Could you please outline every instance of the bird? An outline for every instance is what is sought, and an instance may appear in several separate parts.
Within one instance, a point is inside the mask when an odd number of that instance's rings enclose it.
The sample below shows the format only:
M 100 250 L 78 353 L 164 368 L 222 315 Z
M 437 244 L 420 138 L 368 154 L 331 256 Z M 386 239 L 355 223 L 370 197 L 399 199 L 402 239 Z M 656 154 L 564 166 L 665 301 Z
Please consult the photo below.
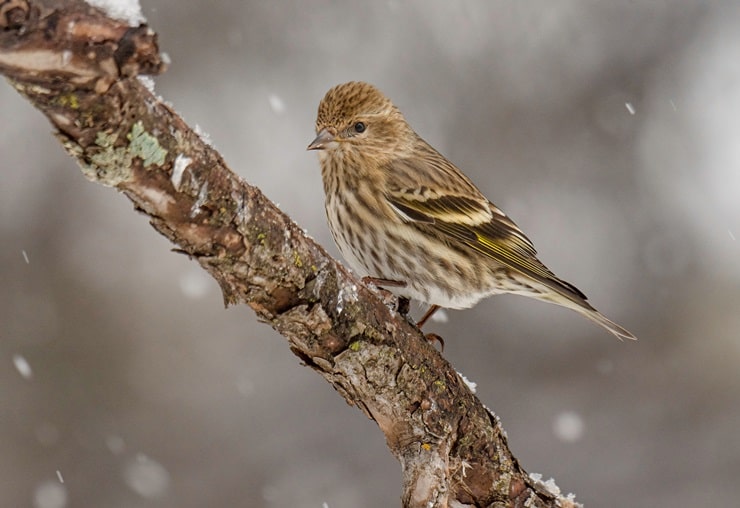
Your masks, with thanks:
M 539 260 L 534 245 L 519 227 L 484 195 L 464 173 L 417 134 L 394 103 L 372 84 L 353 81 L 331 87 L 319 103 L 315 126 L 316 136 L 306 149 L 318 152 L 329 229 L 340 252 L 351 268 L 366 281 L 402 297 L 428 304 L 430 308 L 417 324 L 419 328 L 440 308 L 462 309 L 471 307 L 483 298 L 499 294 L 517 294 L 569 308 L 604 328 L 621 340 L 636 339 L 634 335 L 597 311 L 578 288 L 558 277 Z

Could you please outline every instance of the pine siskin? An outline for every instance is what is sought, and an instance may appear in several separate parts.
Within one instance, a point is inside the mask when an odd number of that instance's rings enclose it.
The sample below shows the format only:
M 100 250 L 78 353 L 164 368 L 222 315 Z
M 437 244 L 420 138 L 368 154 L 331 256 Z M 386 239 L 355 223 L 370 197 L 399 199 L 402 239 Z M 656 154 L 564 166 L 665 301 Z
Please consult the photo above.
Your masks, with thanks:
M 360 82 L 349 82 L 331 88 L 320 103 L 316 123 L 317 136 L 307 148 L 319 153 L 329 227 L 340 252 L 355 271 L 382 287 L 391 288 L 396 294 L 431 304 L 430 309 L 420 322 L 419 327 L 440 307 L 469 308 L 484 297 L 504 293 L 518 294 L 570 308 L 605 328 L 620 339 L 636 339 L 634 335 L 602 315 L 587 302 L 584 294 L 573 285 L 560 279 L 537 259 L 535 247 L 514 222 L 486 198 L 462 172 L 415 133 L 399 110 L 375 86 Z

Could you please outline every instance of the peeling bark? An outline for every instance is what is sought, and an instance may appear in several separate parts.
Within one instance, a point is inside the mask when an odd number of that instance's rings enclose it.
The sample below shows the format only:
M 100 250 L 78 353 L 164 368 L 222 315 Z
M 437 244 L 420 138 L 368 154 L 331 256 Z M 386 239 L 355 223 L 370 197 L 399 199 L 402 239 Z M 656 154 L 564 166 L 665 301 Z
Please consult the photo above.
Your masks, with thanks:
M 77 0 L 50 1 L 0 0 L 0 70 L 17 90 L 50 119 L 60 142 L 90 180 L 120 190 L 133 202 L 136 209 L 147 215 L 153 227 L 210 273 L 219 282 L 227 305 L 243 303 L 286 338 L 292 351 L 333 386 L 345 400 L 378 423 L 390 450 L 403 465 L 403 506 L 575 507 L 575 503 L 531 478 L 512 455 L 498 418 L 480 403 L 452 367 L 414 327 L 347 272 L 258 190 L 231 172 L 217 152 L 201 139 L 177 114 L 147 89 L 137 76 L 162 73 L 166 66 L 158 50 L 156 34 L 145 25 L 130 27 Z

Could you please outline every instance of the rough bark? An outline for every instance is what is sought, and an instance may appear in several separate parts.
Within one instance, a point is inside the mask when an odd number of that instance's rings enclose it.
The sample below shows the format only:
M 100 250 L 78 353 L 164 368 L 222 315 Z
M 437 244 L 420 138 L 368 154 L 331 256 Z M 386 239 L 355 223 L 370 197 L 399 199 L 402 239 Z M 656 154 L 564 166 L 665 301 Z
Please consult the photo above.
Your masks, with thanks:
M 50 119 L 60 142 L 90 180 L 115 188 L 127 195 L 137 210 L 147 215 L 153 227 L 210 273 L 221 285 L 226 304 L 244 303 L 287 339 L 292 352 L 330 383 L 347 401 L 378 423 L 390 450 L 403 465 L 403 506 L 574 507 L 574 502 L 526 474 L 509 450 L 505 434 L 496 416 L 482 405 L 451 366 L 414 327 L 344 269 L 258 190 L 231 172 L 218 154 L 136 76 L 163 72 L 166 66 L 159 52 L 156 36 L 146 25 L 131 28 L 78 0 L 50 1 L 0 0 L 0 70 L 15 88 Z

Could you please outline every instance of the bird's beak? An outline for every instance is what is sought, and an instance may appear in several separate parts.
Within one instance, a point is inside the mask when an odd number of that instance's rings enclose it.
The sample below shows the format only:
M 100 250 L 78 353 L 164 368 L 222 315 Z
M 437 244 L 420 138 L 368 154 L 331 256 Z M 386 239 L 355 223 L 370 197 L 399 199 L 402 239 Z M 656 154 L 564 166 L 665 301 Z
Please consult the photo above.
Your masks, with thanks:
M 334 135 L 325 128 L 322 128 L 319 132 L 315 139 L 308 145 L 307 150 L 324 150 L 329 143 L 335 141 Z

